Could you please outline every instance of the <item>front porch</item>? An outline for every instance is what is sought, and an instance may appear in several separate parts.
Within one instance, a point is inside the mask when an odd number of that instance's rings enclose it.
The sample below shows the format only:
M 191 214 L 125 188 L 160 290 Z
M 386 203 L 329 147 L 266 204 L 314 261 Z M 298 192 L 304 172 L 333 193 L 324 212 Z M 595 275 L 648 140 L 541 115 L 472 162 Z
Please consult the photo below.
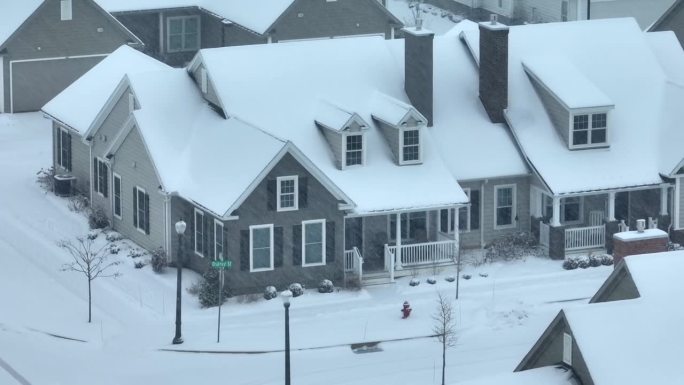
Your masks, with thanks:
M 613 234 L 635 228 L 637 219 L 646 219 L 648 228 L 659 228 L 666 231 L 670 223 L 669 214 L 672 201 L 670 185 L 664 184 L 657 187 L 645 188 L 594 194 L 569 195 L 564 197 L 552 196 L 536 188 L 531 191 L 532 232 L 537 238 L 541 246 L 547 248 L 550 258 L 563 259 L 566 255 L 574 253 L 599 252 L 612 253 L 612 240 Z

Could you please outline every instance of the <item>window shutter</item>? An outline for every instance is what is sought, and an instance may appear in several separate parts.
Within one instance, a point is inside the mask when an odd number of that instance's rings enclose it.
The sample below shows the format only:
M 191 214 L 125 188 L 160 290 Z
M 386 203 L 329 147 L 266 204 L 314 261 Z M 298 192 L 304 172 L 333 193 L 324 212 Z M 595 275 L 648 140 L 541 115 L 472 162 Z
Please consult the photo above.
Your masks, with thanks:
M 215 250 L 214 236 L 215 230 L 213 224 L 213 219 L 209 215 L 205 215 L 204 218 L 205 236 L 204 251 L 204 255 L 213 259 Z
M 308 178 L 306 177 L 300 177 L 298 182 L 299 198 L 298 206 L 300 209 L 305 208 L 307 207 L 308 197 Z
M 145 193 L 147 194 L 144 194 L 144 203 L 145 227 L 145 233 L 149 235 L 150 233 L 150 225 L 149 204 L 149 194 Z
M 283 267 L 283 226 L 279 226 L 274 228 L 274 267 Z
M 108 188 L 109 166 L 104 163 L 102 163 L 103 167 L 104 178 L 103 179 L 104 183 L 103 184 L 103 194 L 106 199 L 108 196 Z
M 250 266 L 249 258 L 250 250 L 249 252 L 250 244 L 250 234 L 249 230 L 240 230 L 240 271 L 249 271 L 249 264 Z
M 67 145 L 66 143 L 67 149 L 67 154 L 66 167 L 68 171 L 72 171 L 72 157 L 71 138 L 72 138 L 70 133 L 68 133 L 67 136 Z
M 335 222 L 331 221 L 327 221 L 326 224 L 326 264 L 330 262 L 335 262 Z
M 292 234 L 293 243 L 292 254 L 293 266 L 302 266 L 302 225 L 298 224 L 293 226 L 293 236 Z
M 137 189 L 135 186 L 133 189 L 133 221 L 134 227 L 138 227 L 138 204 L 137 193 Z
M 92 182 L 93 189 L 94 191 L 98 191 L 98 165 L 97 158 L 93 158 L 93 184 Z
M 57 128 L 53 131 L 57 134 L 53 134 L 54 148 L 56 153 L 57 165 L 62 165 L 62 149 L 64 145 L 63 140 L 63 136 L 62 132 L 60 128 Z
M 471 190 L 470 200 L 471 204 L 470 213 L 471 214 L 470 219 L 471 220 L 470 227 L 471 230 L 475 230 L 479 229 L 480 225 L 480 190 Z
M 267 209 L 270 211 L 275 211 L 277 206 L 276 207 L 277 193 L 277 180 L 273 179 L 267 181 Z

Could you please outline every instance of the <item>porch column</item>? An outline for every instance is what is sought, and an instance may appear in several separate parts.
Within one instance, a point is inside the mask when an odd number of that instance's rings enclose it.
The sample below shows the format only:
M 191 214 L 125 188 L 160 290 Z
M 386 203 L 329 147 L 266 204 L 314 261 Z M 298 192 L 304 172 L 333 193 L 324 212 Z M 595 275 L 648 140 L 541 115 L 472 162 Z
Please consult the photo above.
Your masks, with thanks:
M 397 213 L 396 216 L 395 227 L 396 249 L 394 258 L 390 258 L 390 278 L 391 282 L 394 282 L 394 276 L 395 260 L 399 260 L 399 264 L 401 264 L 401 246 L 402 248 L 401 241 L 401 213 Z
M 536 218 L 542 217 L 542 192 L 535 188 L 533 186 L 530 190 L 530 199 L 531 211 L 532 215 Z
M 608 216 L 607 220 L 612 222 L 616 220 L 615 217 L 615 199 L 616 193 L 614 192 L 609 192 L 608 195 Z
M 667 216 L 668 214 L 668 209 L 667 205 L 668 199 L 668 192 L 669 186 L 661 186 L 660 203 L 660 215 L 663 216 Z
M 553 212 L 551 220 L 551 226 L 557 227 L 561 225 L 560 220 L 560 197 L 554 196 L 553 199 Z

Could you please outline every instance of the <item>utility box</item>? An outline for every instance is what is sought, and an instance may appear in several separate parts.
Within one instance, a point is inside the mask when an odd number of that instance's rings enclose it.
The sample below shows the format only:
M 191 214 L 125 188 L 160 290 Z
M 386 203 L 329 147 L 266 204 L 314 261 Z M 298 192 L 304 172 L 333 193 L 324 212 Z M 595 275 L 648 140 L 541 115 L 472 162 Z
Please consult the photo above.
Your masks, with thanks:
M 58 174 L 54 176 L 54 191 L 55 195 L 60 196 L 71 196 L 73 193 L 73 183 L 76 179 L 75 176 Z

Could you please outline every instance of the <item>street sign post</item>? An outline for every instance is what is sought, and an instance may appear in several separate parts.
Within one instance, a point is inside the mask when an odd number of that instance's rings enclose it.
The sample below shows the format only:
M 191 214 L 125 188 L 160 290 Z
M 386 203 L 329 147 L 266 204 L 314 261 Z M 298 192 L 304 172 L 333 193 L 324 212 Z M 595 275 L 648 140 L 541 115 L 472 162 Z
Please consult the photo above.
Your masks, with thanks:
M 212 269 L 213 268 L 219 270 L 223 270 L 232 268 L 232 261 L 228 260 L 215 260 L 211 262 Z
M 223 253 L 219 253 L 219 259 L 211 262 L 212 268 L 220 271 L 219 288 L 218 318 L 217 335 L 217 343 L 221 342 L 220 341 L 220 331 L 222 300 L 222 294 L 224 283 L 224 270 L 232 268 L 232 261 L 228 260 L 223 260 Z

